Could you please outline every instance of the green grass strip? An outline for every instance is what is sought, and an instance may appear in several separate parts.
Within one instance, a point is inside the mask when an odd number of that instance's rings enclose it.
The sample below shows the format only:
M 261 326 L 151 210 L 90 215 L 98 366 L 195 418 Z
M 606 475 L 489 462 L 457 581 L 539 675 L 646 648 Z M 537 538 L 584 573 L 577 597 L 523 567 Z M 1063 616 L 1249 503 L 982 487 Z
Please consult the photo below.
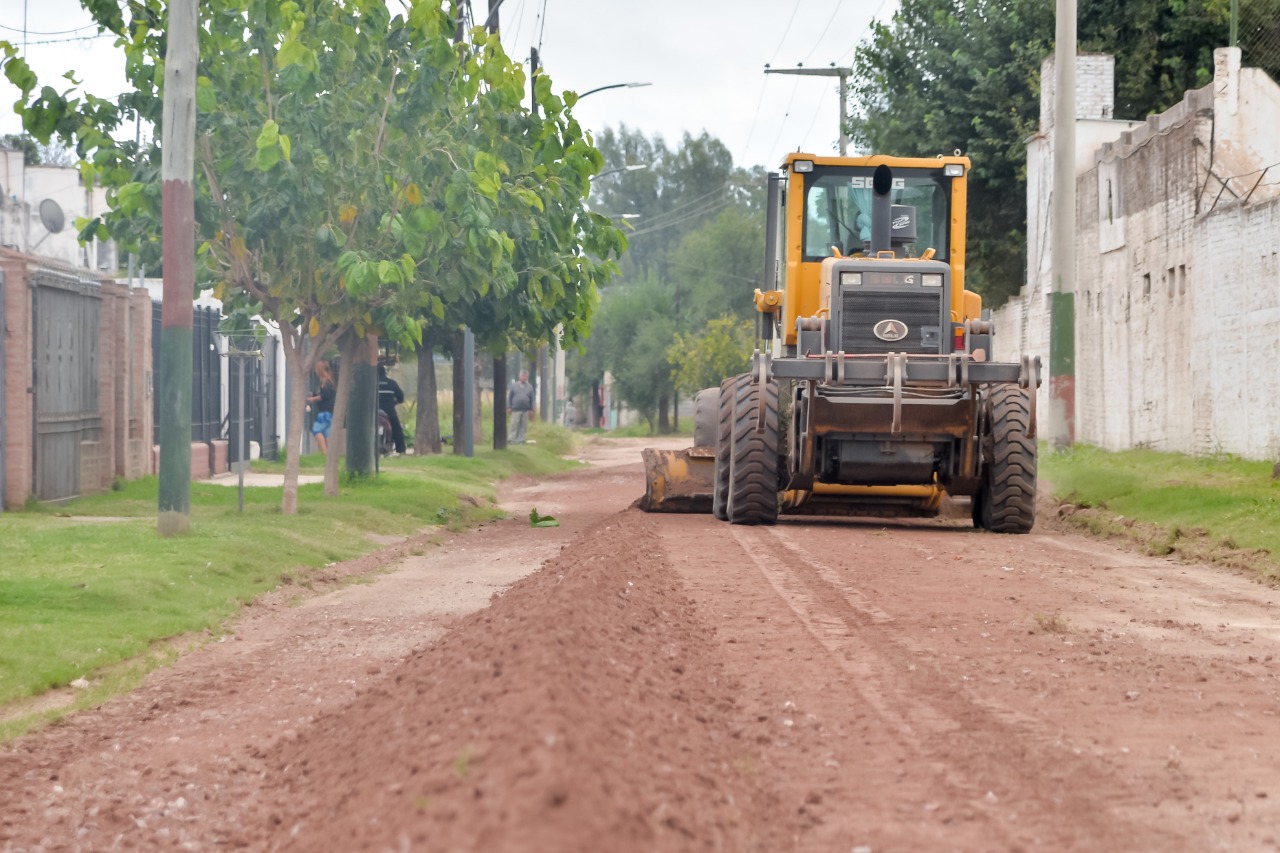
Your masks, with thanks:
M 1280 554 L 1280 481 L 1272 479 L 1273 463 L 1244 460 L 1227 454 L 1199 457 L 1141 449 L 1111 452 L 1083 444 L 1066 451 L 1040 454 L 1040 473 L 1053 485 L 1055 497 L 1081 508 L 1104 510 L 1114 522 L 1116 516 L 1157 526 L 1161 530 L 1147 534 L 1153 554 L 1181 550 L 1196 559 L 1214 558 L 1213 551 L 1252 551 L 1257 559 L 1249 561 L 1262 575 L 1275 576 L 1277 566 L 1270 554 Z
M 119 677 L 151 659 L 158 666 L 167 656 L 155 650 L 166 639 L 217 628 L 254 598 L 280 585 L 283 574 L 304 583 L 308 571 L 370 552 L 379 546 L 368 534 L 406 536 L 441 526 L 467 525 L 502 514 L 489 505 L 499 481 L 515 473 L 539 476 L 566 470 L 574 465 L 559 456 L 572 448 L 569 431 L 538 424 L 530 432 L 538 443 L 498 452 L 481 450 L 471 460 L 453 455 L 384 459 L 381 476 L 343 482 L 339 498 L 325 499 L 322 484 L 301 486 L 297 516 L 280 515 L 281 488 L 246 488 L 244 514 L 237 511 L 237 488 L 201 483 L 191 484 L 191 533 L 161 540 L 155 531 L 159 484 L 155 476 L 124 484 L 119 491 L 84 498 L 66 505 L 0 514 L 0 538 L 5 550 L 0 565 L 0 707 L 88 677 L 95 682 L 117 680 L 123 690 L 140 679 Z M 306 472 L 322 471 L 323 459 L 319 455 L 303 459 Z M 255 470 L 283 469 L 281 464 L 255 464 Z

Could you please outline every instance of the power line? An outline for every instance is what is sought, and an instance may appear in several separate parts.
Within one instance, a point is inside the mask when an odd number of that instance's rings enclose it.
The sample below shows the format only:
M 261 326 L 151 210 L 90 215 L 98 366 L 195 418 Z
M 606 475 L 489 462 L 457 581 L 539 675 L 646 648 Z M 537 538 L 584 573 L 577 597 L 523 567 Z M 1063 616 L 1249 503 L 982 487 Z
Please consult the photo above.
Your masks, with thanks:
M 832 14 L 822 32 L 817 39 L 812 40 L 809 53 L 805 56 L 801 63 L 807 62 L 830 30 L 831 26 L 840 10 L 843 0 L 837 2 Z
M 789 116 L 792 105 L 796 94 L 798 90 L 799 78 L 794 81 L 792 92 L 788 101 L 781 120 L 779 121 L 778 132 L 772 145 L 770 150 L 777 151 L 780 140 L 785 129 L 786 120 Z
M 42 40 L 26 42 L 27 44 L 34 45 L 45 45 L 50 44 L 89 41 L 105 38 L 112 38 L 116 37 L 114 33 L 107 32 L 94 35 L 86 36 Z
M 762 80 L 756 107 L 746 140 L 742 146 L 738 162 L 740 164 L 745 160 L 750 143 L 753 137 L 758 121 L 764 98 L 765 88 L 767 84 L 766 80 Z
M 796 4 L 792 12 L 778 45 L 775 49 L 774 54 L 770 61 L 771 65 L 775 60 L 783 45 L 800 7 L 802 0 L 797 0 Z
M 545 31 L 547 0 L 543 0 L 541 12 L 539 16 L 540 20 L 540 25 L 538 35 L 538 47 L 539 53 L 541 53 L 543 44 L 543 38 Z
M 64 35 L 81 31 L 86 29 L 97 28 L 97 23 L 85 25 L 72 29 L 57 31 L 32 31 L 0 24 L 0 29 L 6 30 L 12 32 L 19 32 L 28 35 L 49 36 Z
M 629 235 L 629 239 L 651 233 L 681 224 L 685 222 L 715 213 L 733 203 L 734 199 L 729 196 L 703 209 L 692 211 L 685 215 L 669 221 L 639 229 Z

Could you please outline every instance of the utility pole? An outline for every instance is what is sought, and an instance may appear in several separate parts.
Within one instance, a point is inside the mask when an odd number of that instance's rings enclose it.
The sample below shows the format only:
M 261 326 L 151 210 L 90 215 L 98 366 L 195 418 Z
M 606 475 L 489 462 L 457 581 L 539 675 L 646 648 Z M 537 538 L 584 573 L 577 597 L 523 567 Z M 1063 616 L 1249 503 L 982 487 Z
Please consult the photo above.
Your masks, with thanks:
M 839 152 L 841 156 L 847 155 L 848 143 L 847 127 L 848 123 L 848 117 L 846 112 L 848 83 L 848 79 L 852 72 L 851 67 L 837 67 L 833 65 L 828 68 L 808 68 L 798 67 L 794 69 L 773 69 L 766 65 L 765 74 L 786 74 L 808 76 L 839 77 Z
M 1070 447 L 1075 440 L 1075 396 L 1076 162 L 1076 0 L 1057 0 L 1056 10 L 1054 127 L 1053 131 L 1052 288 L 1050 307 L 1050 331 L 1049 440 L 1055 448 Z
M 540 379 L 539 386 L 539 419 L 544 423 L 550 421 L 551 402 L 549 376 L 549 348 L 545 345 L 537 348 L 533 355 L 535 368 Z M 539 69 L 539 56 L 536 47 L 531 47 L 530 71 L 531 91 L 531 113 L 536 118 L 538 114 L 538 107 L 536 99 L 536 76 Z M 589 94 L 593 91 L 611 87 L 600 87 L 600 89 L 590 91 L 584 94 Z M 623 86 L 631 84 L 614 84 L 618 86 Z
M 493 450 L 505 450 L 508 444 L 507 425 L 507 407 L 508 361 L 507 352 L 494 353 L 493 362 Z M 486 20 L 486 26 L 490 35 L 498 35 L 500 30 L 499 8 L 504 0 L 488 0 L 488 16 Z
M 188 531 L 190 519 L 191 435 L 195 232 L 193 179 L 194 165 L 196 72 L 198 63 L 197 0 L 171 0 L 168 9 L 162 137 L 162 227 L 163 293 L 160 351 L 160 463 L 157 532 L 166 538 Z

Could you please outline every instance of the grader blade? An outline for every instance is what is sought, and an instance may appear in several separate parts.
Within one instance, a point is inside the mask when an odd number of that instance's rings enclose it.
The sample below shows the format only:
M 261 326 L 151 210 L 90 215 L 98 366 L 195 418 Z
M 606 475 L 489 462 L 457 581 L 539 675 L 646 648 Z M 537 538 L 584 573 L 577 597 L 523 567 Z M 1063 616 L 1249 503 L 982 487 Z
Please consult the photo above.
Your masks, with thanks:
M 645 495 L 640 502 L 640 508 L 647 512 L 688 513 L 710 513 L 713 507 L 715 464 L 715 449 L 711 447 L 694 447 L 678 451 L 672 451 L 647 448 L 642 450 L 646 479 Z

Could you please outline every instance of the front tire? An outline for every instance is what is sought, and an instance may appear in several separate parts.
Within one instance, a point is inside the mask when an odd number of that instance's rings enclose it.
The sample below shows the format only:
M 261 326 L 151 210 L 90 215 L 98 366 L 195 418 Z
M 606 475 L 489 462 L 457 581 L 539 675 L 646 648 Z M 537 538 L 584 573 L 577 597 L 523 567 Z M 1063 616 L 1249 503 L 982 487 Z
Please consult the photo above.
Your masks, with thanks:
M 718 396 L 718 410 L 716 440 L 715 481 L 713 496 L 713 514 L 719 520 L 728 521 L 728 498 L 730 478 L 730 459 L 732 443 L 733 415 L 737 395 L 744 382 L 749 386 L 750 378 L 747 374 L 724 379 L 720 386 Z
M 1031 530 L 1035 521 L 1035 497 L 1037 474 L 1037 450 L 1035 441 L 1030 437 L 1031 425 L 1029 390 L 1012 385 L 997 385 L 992 388 L 987 397 L 987 423 L 989 431 L 983 442 L 985 469 L 979 493 L 974 496 L 974 524 L 997 533 L 1025 534 Z
M 727 513 L 728 519 L 732 524 L 774 524 L 778 514 L 778 477 L 779 409 L 778 386 L 773 382 L 752 383 L 748 377 L 738 377 L 739 382 L 746 379 L 746 387 L 737 389 L 742 393 L 735 394 L 730 455 Z M 759 424 L 761 411 L 760 398 L 764 394 L 763 424 Z

